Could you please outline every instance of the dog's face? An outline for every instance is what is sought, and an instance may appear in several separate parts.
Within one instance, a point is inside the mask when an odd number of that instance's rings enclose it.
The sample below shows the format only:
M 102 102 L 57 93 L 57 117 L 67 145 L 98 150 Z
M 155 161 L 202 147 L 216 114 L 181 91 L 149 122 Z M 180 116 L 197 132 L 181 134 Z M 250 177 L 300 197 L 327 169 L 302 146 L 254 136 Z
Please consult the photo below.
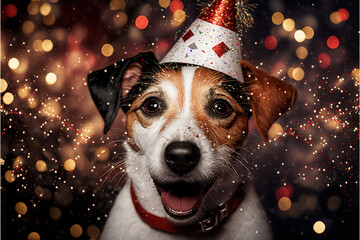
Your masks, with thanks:
M 233 83 L 223 74 L 206 68 L 196 67 L 158 68 L 150 74 L 151 81 L 147 81 L 141 92 L 129 91 L 141 81 L 145 66 L 140 61 L 129 63 L 125 70 L 120 84 L 122 100 L 130 95 L 133 100 L 126 114 L 126 126 L 129 139 L 128 143 L 127 164 L 128 173 L 134 184 L 141 186 L 147 186 L 147 190 L 154 200 L 154 206 L 158 205 L 162 208 L 169 220 L 182 224 L 192 223 L 201 219 L 206 211 L 215 207 L 229 198 L 237 189 L 248 173 L 247 164 L 238 153 L 238 149 L 242 144 L 248 133 L 249 106 L 251 106 L 258 128 L 263 138 L 267 140 L 267 131 L 276 118 L 294 103 L 296 92 L 291 86 L 272 77 L 261 71 L 256 69 L 247 62 L 242 62 L 245 84 Z

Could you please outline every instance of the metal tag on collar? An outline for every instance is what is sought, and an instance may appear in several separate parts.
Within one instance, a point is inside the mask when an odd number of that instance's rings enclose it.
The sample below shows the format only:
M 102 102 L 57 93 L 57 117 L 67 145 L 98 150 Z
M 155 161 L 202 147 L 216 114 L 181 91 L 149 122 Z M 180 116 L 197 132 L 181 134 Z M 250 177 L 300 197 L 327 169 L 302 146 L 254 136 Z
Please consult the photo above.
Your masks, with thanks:
M 218 207 L 218 210 L 220 214 L 220 218 L 219 221 L 223 220 L 224 218 L 228 216 L 229 211 L 228 210 L 227 204 L 224 202 L 225 203 L 221 203 Z
M 218 224 L 218 218 L 217 214 L 213 214 L 212 216 L 201 221 L 200 220 L 201 230 L 202 232 L 206 232 L 211 230 L 217 226 Z

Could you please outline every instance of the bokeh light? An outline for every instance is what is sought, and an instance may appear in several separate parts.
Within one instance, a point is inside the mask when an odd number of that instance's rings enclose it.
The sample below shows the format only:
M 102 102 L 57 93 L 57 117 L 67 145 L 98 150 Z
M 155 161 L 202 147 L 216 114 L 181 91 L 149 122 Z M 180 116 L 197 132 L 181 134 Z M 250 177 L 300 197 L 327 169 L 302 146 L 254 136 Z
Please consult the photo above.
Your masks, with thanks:
M 2 94 L 7 89 L 8 85 L 7 81 L 5 79 L 1 78 L 0 86 L 0 90 Z
M 321 53 L 318 57 L 318 61 L 321 68 L 328 68 L 331 64 L 331 59 L 327 53 Z
M 23 202 L 19 202 L 18 203 L 17 202 L 15 206 L 15 210 L 18 214 L 22 215 L 25 215 L 27 211 L 27 207 L 25 203 Z
M 12 93 L 8 92 L 6 92 L 3 96 L 3 98 L 2 99 L 4 104 L 9 105 L 13 103 L 14 99 L 14 95 Z
M 168 8 L 170 4 L 170 0 L 159 0 L 159 5 L 163 8 Z
M 41 172 L 45 172 L 47 170 L 47 166 L 46 162 L 42 160 L 38 160 L 36 163 L 35 168 L 36 166 L 37 171 Z
M 48 3 L 42 3 L 40 7 L 40 11 L 41 15 L 46 16 L 50 14 L 51 12 L 51 5 Z
M 110 9 L 113 10 L 124 10 L 126 6 L 126 4 L 125 0 L 111 0 L 110 3 Z
M 282 134 L 283 130 L 282 126 L 278 123 L 274 123 L 269 130 L 268 133 L 269 138 L 272 139 L 277 137 Z
M 275 12 L 272 16 L 272 20 L 273 24 L 277 25 L 281 25 L 283 23 L 284 19 L 284 15 L 280 12 Z
M 101 53 L 106 57 L 111 57 L 109 56 L 113 55 L 114 49 L 112 45 L 108 43 L 107 43 L 103 45 L 101 49 Z
M 40 240 L 41 239 L 39 234 L 36 232 L 31 232 L 28 236 L 28 240 Z
M 18 59 L 16 58 L 11 58 L 8 63 L 8 66 L 12 69 L 14 70 L 18 68 L 20 63 Z
M 120 11 L 115 14 L 114 15 L 113 20 L 114 24 L 118 27 L 122 27 L 127 23 L 128 19 L 127 14 L 124 12 Z
M 300 59 L 305 59 L 308 55 L 308 50 L 303 46 L 301 46 L 297 48 L 296 51 L 296 56 Z
M 321 234 L 325 231 L 326 227 L 324 223 L 322 221 L 319 221 L 315 222 L 313 226 L 313 230 L 316 232 L 314 233 Z
M 27 9 L 28 13 L 31 15 L 35 15 L 39 13 L 39 6 L 38 2 L 34 1 L 32 1 L 28 4 Z
M 141 15 L 137 17 L 135 21 L 135 24 L 138 29 L 143 29 L 147 28 L 147 27 L 149 23 L 148 18 L 146 16 L 142 15 Z
M 76 162 L 72 159 L 67 159 L 64 164 L 64 167 L 66 171 L 74 171 L 76 167 Z
M 43 51 L 42 44 L 42 40 L 37 39 L 37 41 L 36 39 L 33 43 L 33 49 L 37 52 L 41 52 Z
M 288 18 L 284 20 L 282 24 L 283 27 L 285 31 L 290 32 L 295 28 L 295 21 L 293 19 L 289 18 Z
M 99 147 L 95 152 L 97 159 L 101 160 L 99 161 L 104 161 L 108 159 L 110 155 L 110 153 L 107 147 Z
M 338 12 L 337 11 L 332 13 L 331 12 L 329 19 L 330 17 L 330 21 L 335 24 L 337 24 L 341 23 L 341 18 Z
M 267 49 L 271 50 L 275 49 L 277 45 L 277 41 L 275 37 L 273 36 L 267 36 L 264 41 L 264 44 Z
M 181 23 L 185 21 L 186 17 L 186 15 L 184 11 L 182 10 L 176 10 L 173 14 L 173 19 L 177 22 Z
M 14 182 L 16 179 L 16 177 L 12 170 L 7 170 L 4 175 L 6 181 L 10 183 Z
M 45 39 L 42 43 L 42 49 L 46 52 L 50 52 L 52 50 L 53 46 L 53 44 L 51 40 L 49 39 Z
M 305 39 L 305 34 L 302 30 L 298 30 L 296 31 L 295 31 L 294 35 L 294 39 L 298 42 L 303 42 Z
M 182 10 L 184 9 L 184 5 L 182 1 L 180 0 L 172 0 L 170 4 L 170 11 L 173 13 L 178 10 Z
M 81 236 L 83 232 L 82 228 L 79 224 L 75 224 L 70 228 L 70 232 L 73 237 L 77 238 Z
M 12 18 L 16 16 L 17 14 L 17 7 L 13 4 L 9 4 L 5 6 L 4 10 L 7 17 Z
M 278 206 L 281 211 L 288 211 L 291 207 L 292 203 L 290 199 L 291 198 L 286 197 L 282 197 L 278 202 Z
M 329 198 L 327 202 L 327 206 L 330 211 L 336 211 L 341 205 L 341 200 L 338 196 L 334 195 Z
M 302 30 L 305 34 L 305 38 L 308 39 L 312 39 L 314 36 L 314 32 L 313 28 L 309 26 L 305 26 Z
M 51 207 L 49 210 L 49 214 L 52 219 L 54 220 L 58 220 L 60 219 L 62 215 L 61 210 L 57 207 Z
M 47 74 L 45 78 L 45 80 L 48 85 L 52 85 L 56 83 L 57 79 L 57 77 L 55 73 L 51 72 Z
M 292 75 L 293 79 L 298 80 L 296 81 L 300 81 L 304 78 L 305 74 L 303 69 L 299 67 L 297 67 L 292 71 Z
M 24 22 L 22 28 L 22 29 L 25 34 L 30 34 L 34 31 L 35 27 L 34 23 L 32 21 L 28 20 Z
M 337 37 L 335 36 L 330 36 L 327 40 L 327 46 L 332 49 L 336 49 L 339 45 L 339 41 Z
M 348 20 L 350 15 L 349 14 L 348 10 L 347 10 L 343 8 L 342 8 L 337 11 L 337 12 L 341 21 L 343 22 Z
M 91 225 L 87 228 L 87 232 L 88 236 L 94 239 L 97 239 L 100 235 L 100 230 L 97 226 L 93 225 Z

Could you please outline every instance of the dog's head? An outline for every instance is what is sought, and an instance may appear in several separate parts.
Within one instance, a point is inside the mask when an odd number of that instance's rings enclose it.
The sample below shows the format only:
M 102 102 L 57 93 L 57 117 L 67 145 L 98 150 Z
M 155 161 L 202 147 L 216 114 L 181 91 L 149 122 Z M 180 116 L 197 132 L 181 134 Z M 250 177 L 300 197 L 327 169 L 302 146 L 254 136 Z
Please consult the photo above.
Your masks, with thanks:
M 247 176 L 246 164 L 237 151 L 248 134 L 248 120 L 253 113 L 258 130 L 265 141 L 268 137 L 267 132 L 275 120 L 293 104 L 296 97 L 296 90 L 288 84 L 273 77 L 244 61 L 241 62 L 245 82 L 241 83 L 221 73 L 201 67 L 174 65 L 159 65 L 153 53 L 143 53 L 104 69 L 91 73 L 88 78 L 91 94 L 105 122 L 105 133 L 109 130 L 120 107 L 126 112 L 127 131 L 129 138 L 127 163 L 128 173 L 135 185 L 148 186 L 148 192 L 166 213 L 170 220 L 185 223 L 196 221 L 201 218 L 203 213 L 229 198 Z

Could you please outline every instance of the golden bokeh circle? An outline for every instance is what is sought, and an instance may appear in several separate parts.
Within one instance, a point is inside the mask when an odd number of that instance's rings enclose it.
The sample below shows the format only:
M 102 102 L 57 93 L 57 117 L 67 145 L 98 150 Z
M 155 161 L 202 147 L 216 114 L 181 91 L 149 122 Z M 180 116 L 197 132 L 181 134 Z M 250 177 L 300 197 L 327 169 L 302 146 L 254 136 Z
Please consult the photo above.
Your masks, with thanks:
M 97 226 L 93 225 L 90 225 L 87 229 L 87 233 L 89 236 L 90 237 L 96 239 L 100 236 L 100 230 Z
M 15 206 L 15 210 L 18 214 L 23 215 L 25 215 L 27 211 L 27 207 L 25 203 L 21 202 L 18 202 Z
M 59 220 L 61 218 L 62 214 L 61 210 L 57 207 L 51 207 L 49 210 L 49 214 L 52 219 L 55 220 Z
M 50 14 L 51 12 L 51 5 L 48 3 L 42 3 L 40 7 L 40 11 L 41 15 L 46 16 Z
M 75 224 L 70 228 L 70 232 L 73 237 L 77 238 L 81 236 L 83 232 L 82 228 L 79 224 Z
M 7 81 L 5 79 L 1 78 L 0 87 L 1 91 L 0 89 L 1 93 L 2 93 L 7 89 L 8 85 Z
M 22 31 L 26 34 L 30 34 L 34 31 L 35 27 L 34 23 L 32 21 L 28 20 L 24 22 L 22 26 Z
M 313 226 L 313 230 L 318 234 L 322 234 L 325 230 L 326 228 L 325 224 L 321 221 L 316 221 L 318 222 L 315 222 Z
M 295 21 L 293 19 L 289 18 L 288 18 L 284 20 L 282 24 L 283 27 L 285 31 L 290 32 L 295 28 Z
M 10 183 L 14 182 L 16 179 L 16 177 L 12 170 L 7 170 L 4 175 L 6 181 Z
M 8 66 L 13 70 L 17 69 L 19 67 L 20 63 L 18 59 L 16 58 L 11 58 L 8 62 Z
M 308 51 L 305 47 L 301 46 L 297 48 L 296 51 L 296 56 L 300 59 L 305 59 L 308 55 Z
M 47 74 L 45 78 L 46 82 L 48 85 L 52 85 L 56 83 L 57 79 L 57 77 L 55 73 L 50 72 L 50 73 Z
M 284 19 L 284 15 L 280 12 L 275 12 L 272 16 L 272 20 L 273 24 L 277 25 L 281 25 L 283 23 Z
M 280 210 L 284 211 L 288 211 L 291 207 L 292 204 L 290 198 L 286 197 L 282 197 L 278 202 L 278 206 Z
M 47 166 L 46 162 L 42 160 L 38 160 L 35 165 L 35 166 L 37 170 L 37 171 L 41 172 L 45 172 L 47 170 Z
M 278 123 L 276 123 L 272 124 L 272 125 L 268 131 L 268 135 L 270 139 L 273 139 L 282 134 L 283 130 L 282 126 Z
M 309 26 L 305 26 L 302 30 L 305 34 L 305 38 L 308 39 L 312 39 L 314 36 L 314 32 L 313 28 Z
M 28 240 L 40 240 L 40 235 L 36 232 L 31 232 L 28 236 Z
M 296 41 L 301 43 L 302 42 L 306 39 L 306 35 L 305 35 L 304 31 L 300 30 L 296 30 L 298 31 L 295 31 L 294 36 L 294 38 Z
M 71 171 L 75 170 L 76 166 L 76 162 L 72 159 L 67 159 L 64 164 L 64 166 L 65 170 L 70 171 Z
M 27 10 L 30 15 L 35 15 L 39 13 L 39 4 L 37 2 L 33 2 L 33 1 L 29 3 L 27 7 Z
M 8 92 L 7 92 L 3 95 L 3 99 L 2 100 L 4 104 L 9 105 L 14 101 L 14 95 L 12 93 Z
M 123 26 L 127 23 L 128 19 L 127 14 L 124 12 L 120 11 L 115 14 L 114 15 L 113 20 L 114 24 L 118 27 L 122 27 Z
M 304 78 L 305 74 L 302 68 L 298 67 L 297 67 L 293 69 L 292 75 L 293 79 L 298 80 L 296 81 L 300 81 Z
M 102 146 L 102 147 L 97 148 L 95 152 L 96 156 L 100 161 L 104 161 L 108 159 L 110 155 L 110 152 L 107 147 Z
M 110 57 L 113 54 L 114 50 L 113 46 L 111 44 L 107 43 L 103 45 L 101 49 L 101 53 L 106 57 Z

